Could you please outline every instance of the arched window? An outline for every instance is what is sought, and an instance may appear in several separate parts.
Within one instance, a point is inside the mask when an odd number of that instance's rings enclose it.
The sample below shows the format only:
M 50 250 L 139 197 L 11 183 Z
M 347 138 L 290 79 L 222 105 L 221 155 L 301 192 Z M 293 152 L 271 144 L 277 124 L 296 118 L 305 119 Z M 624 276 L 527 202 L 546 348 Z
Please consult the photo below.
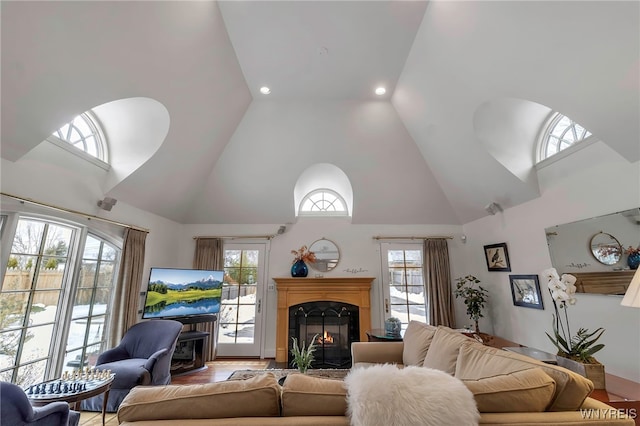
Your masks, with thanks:
M 102 161 L 108 163 L 107 153 L 105 141 L 100 128 L 96 121 L 88 111 L 75 117 L 71 122 L 66 124 L 59 129 L 52 133 L 54 137 L 84 152 L 89 155 Z
M 543 135 L 540 152 L 540 156 L 539 160 L 541 161 L 569 147 L 590 137 L 591 133 L 582 126 L 563 114 L 557 113 L 550 121 L 548 126 Z
M 346 207 L 346 203 L 342 196 L 333 190 L 327 189 L 317 189 L 307 194 L 302 200 L 300 204 L 299 215 L 312 215 L 321 216 L 326 215 L 343 216 L 347 216 L 348 212 Z

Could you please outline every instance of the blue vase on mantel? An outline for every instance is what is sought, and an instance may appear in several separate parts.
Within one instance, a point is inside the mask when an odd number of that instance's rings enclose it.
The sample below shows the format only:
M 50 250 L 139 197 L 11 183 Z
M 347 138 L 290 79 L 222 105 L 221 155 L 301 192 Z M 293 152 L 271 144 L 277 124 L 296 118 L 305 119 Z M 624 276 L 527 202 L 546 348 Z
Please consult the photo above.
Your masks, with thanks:
M 307 277 L 308 273 L 308 268 L 304 261 L 302 260 L 298 260 L 292 265 L 291 270 L 291 276 L 294 277 Z
M 628 255 L 627 262 L 630 269 L 634 270 L 638 268 L 640 264 L 640 253 L 635 253 Z

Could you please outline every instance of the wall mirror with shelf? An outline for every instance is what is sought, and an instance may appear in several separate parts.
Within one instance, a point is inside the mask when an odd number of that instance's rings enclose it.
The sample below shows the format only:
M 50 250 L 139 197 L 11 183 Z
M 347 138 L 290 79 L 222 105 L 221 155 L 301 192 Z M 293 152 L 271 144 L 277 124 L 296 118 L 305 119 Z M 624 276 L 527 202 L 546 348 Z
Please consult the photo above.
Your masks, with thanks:
M 640 207 L 550 227 L 545 229 L 547 243 L 552 264 L 559 274 L 568 273 L 577 277 L 576 284 L 577 292 L 582 293 L 613 295 L 623 295 L 631 280 L 634 271 L 629 269 L 625 249 L 630 246 L 637 247 L 640 243 Z

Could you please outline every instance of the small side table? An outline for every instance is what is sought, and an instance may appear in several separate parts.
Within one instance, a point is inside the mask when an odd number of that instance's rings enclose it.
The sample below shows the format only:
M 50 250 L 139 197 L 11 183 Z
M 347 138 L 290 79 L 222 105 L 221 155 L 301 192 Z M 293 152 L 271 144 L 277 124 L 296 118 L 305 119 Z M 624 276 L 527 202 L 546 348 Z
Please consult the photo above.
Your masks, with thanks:
M 534 348 L 526 347 L 503 347 L 504 350 L 524 355 L 530 357 L 548 364 L 557 364 L 556 355 L 539 350 Z
M 398 341 L 403 341 L 403 338 L 400 336 L 395 336 L 387 335 L 385 329 L 374 329 L 366 331 L 367 338 L 369 342 L 376 342 L 374 341 L 380 342 L 385 341 L 383 342 Z

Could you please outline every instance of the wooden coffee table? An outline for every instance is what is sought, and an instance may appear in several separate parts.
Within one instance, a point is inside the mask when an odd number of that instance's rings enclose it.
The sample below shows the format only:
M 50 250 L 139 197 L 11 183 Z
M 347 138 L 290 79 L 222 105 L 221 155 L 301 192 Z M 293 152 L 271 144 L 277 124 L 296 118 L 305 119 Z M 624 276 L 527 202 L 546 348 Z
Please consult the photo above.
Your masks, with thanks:
M 102 424 L 104 426 L 107 402 L 111 386 L 114 380 L 115 374 L 111 374 L 108 378 L 102 379 L 95 379 L 65 380 L 57 379 L 41 383 L 28 387 L 25 391 L 30 402 L 34 406 L 43 406 L 53 402 L 66 402 L 70 405 L 72 409 L 79 411 L 79 402 L 81 401 L 104 393 L 102 409 Z M 51 385 L 55 386 L 59 383 L 63 384 L 66 382 L 67 384 L 78 383 L 82 383 L 86 385 L 86 389 L 79 391 L 58 392 L 48 393 L 34 393 L 34 389 L 39 388 L 49 389 Z

